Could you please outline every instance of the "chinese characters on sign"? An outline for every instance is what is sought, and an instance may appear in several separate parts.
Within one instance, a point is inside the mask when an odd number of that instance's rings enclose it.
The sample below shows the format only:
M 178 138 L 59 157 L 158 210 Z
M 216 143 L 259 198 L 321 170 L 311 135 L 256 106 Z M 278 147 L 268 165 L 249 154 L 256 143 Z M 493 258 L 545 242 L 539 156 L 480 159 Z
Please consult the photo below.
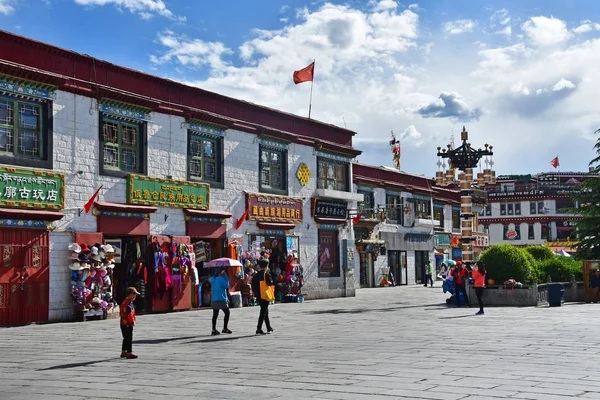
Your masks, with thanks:
M 0 167 L 0 206 L 42 209 L 64 209 L 65 187 L 65 178 L 63 174 L 51 172 L 39 171 L 6 167 Z
M 346 219 L 347 215 L 346 207 L 347 207 L 345 202 L 332 201 L 332 200 L 315 199 L 314 208 L 314 216 L 324 218 L 331 218 Z
M 247 198 L 248 220 L 253 220 L 269 222 L 300 223 L 303 219 L 303 203 L 302 199 L 288 197 L 267 195 L 259 194 L 247 193 Z
M 128 194 L 127 199 L 129 204 L 148 205 L 206 210 L 209 208 L 209 185 L 204 183 L 200 183 L 184 181 L 179 181 L 163 178 L 147 177 L 131 174 L 128 179 Z

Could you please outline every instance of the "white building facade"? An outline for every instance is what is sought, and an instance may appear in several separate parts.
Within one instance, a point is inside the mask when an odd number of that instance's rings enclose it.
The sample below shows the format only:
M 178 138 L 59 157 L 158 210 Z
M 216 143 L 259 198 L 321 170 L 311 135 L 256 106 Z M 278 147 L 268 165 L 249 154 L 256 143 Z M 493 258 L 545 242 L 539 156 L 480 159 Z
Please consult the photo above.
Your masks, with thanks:
M 0 276 L 0 325 L 73 319 L 74 303 L 82 272 L 68 268 L 74 262 L 69 244 L 120 246 L 116 265 L 108 274 L 111 280 L 97 283 L 105 295 L 108 290 L 116 303 L 127 286 L 135 286 L 144 292 L 138 308 L 150 312 L 186 309 L 202 305 L 203 292 L 183 272 L 173 287 L 164 289 L 157 283 L 161 254 L 171 252 L 173 244 L 186 244 L 200 261 L 239 253 L 239 258 L 267 252 L 274 267 L 284 271 L 289 261 L 303 281 L 301 292 L 307 298 L 353 296 L 359 283 L 353 278 L 355 268 L 353 228 L 346 215 L 362 198 L 353 188 L 352 159 L 361 152 L 351 147 L 354 132 L 231 99 L 114 66 L 99 60 L 2 34 L 0 41 L 16 50 L 0 64 L 0 162 L 4 176 L 0 214 L 0 238 L 6 274 Z M 74 58 L 82 65 L 94 64 L 98 70 L 113 74 L 114 85 L 100 85 L 51 68 L 44 70 L 37 65 L 14 66 L 12 62 L 24 62 L 26 53 L 36 47 L 58 59 Z M 223 102 L 223 115 L 197 108 L 196 100 Z M 179 92 L 179 101 L 170 102 L 160 99 Z M 87 213 L 83 206 L 98 192 Z M 83 290 L 84 298 L 96 292 Z M 27 257 L 16 258 L 23 251 Z

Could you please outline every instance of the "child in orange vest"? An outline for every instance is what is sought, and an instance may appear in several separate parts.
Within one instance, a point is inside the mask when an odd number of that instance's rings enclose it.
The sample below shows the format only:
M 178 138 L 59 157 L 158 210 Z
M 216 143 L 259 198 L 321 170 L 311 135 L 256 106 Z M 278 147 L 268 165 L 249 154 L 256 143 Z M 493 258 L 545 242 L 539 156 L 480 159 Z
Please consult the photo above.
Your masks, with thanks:
M 120 306 L 120 322 L 123 339 L 122 347 L 121 358 L 134 359 L 138 358 L 138 356 L 132 353 L 132 348 L 133 328 L 136 322 L 135 308 L 133 303 L 139 293 L 133 286 L 126 289 L 126 297 Z

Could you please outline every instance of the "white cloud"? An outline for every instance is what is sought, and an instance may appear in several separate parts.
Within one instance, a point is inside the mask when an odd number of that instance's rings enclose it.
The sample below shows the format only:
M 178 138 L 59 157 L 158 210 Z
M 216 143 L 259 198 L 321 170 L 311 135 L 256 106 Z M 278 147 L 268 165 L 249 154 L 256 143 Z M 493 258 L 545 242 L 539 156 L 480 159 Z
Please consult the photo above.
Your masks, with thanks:
M 563 78 L 561 78 L 561 80 L 554 85 L 552 89 L 554 91 L 559 91 L 567 89 L 573 89 L 577 86 L 572 82 Z
M 574 32 L 579 34 L 581 33 L 585 33 L 593 30 L 593 26 L 591 24 L 587 23 L 585 24 L 583 24 L 577 27 L 572 29 L 573 31 Z
M 15 10 L 14 6 L 15 2 L 15 0 L 0 0 L 0 14 L 8 15 L 12 14 Z
M 126 9 L 133 13 L 137 14 L 144 19 L 149 19 L 153 15 L 160 15 L 172 19 L 185 20 L 185 17 L 176 17 L 166 6 L 163 0 L 74 0 L 77 4 L 85 6 L 100 6 L 113 5 L 119 9 Z
M 422 147 L 426 142 L 425 138 L 422 133 L 418 131 L 414 124 L 411 124 L 402 132 L 399 138 L 403 146 Z
M 508 10 L 504 9 L 500 9 L 500 10 L 495 11 L 490 18 L 493 24 L 508 25 L 511 21 Z
M 501 30 L 495 32 L 495 34 L 502 35 L 508 37 L 508 38 L 511 37 L 512 33 L 512 29 L 510 25 L 506 26 Z
M 398 3 L 394 0 L 372 0 L 368 3 L 373 6 L 374 11 L 379 12 L 383 11 L 394 10 L 398 7 Z
M 444 29 L 446 33 L 453 34 L 459 34 L 468 32 L 472 32 L 476 24 L 473 20 L 467 19 L 451 21 L 444 24 Z
M 431 174 L 435 169 L 435 146 L 446 144 L 452 130 L 459 133 L 465 120 L 474 146 L 479 147 L 487 142 L 494 145 L 497 173 L 531 173 L 544 171 L 547 166 L 547 153 L 561 152 L 561 163 L 575 170 L 585 170 L 587 162 L 593 157 L 593 133 L 600 118 L 600 113 L 595 100 L 600 89 L 596 68 L 600 63 L 600 39 L 575 36 L 569 41 L 558 41 L 562 46 L 541 46 L 539 42 L 548 43 L 529 32 L 526 37 L 520 37 L 519 25 L 506 13 L 498 13 L 492 33 L 513 26 L 510 46 L 497 46 L 498 37 L 481 35 L 476 43 L 457 35 L 443 35 L 445 27 L 419 34 L 420 16 L 401 7 L 381 11 L 326 3 L 316 8 L 302 9 L 284 26 L 271 30 L 253 30 L 247 33 L 247 39 L 231 50 L 221 43 L 180 36 L 170 31 L 162 31 L 157 41 L 160 47 L 152 59 L 160 74 L 226 95 L 304 116 L 308 113 L 309 84 L 293 85 L 292 72 L 316 60 L 312 113 L 313 118 L 357 131 L 352 143 L 364 152 L 359 160 L 381 166 L 381 154 L 389 154 L 389 130 L 394 129 L 403 140 L 403 166 L 406 171 Z M 540 143 L 545 144 L 542 151 L 531 153 L 530 148 L 539 148 Z M 492 24 L 487 18 L 478 24 Z M 462 46 L 458 54 L 454 46 Z
M 425 118 L 450 118 L 459 121 L 469 121 L 478 120 L 482 114 L 482 110 L 479 108 L 471 108 L 458 93 L 442 92 L 436 100 L 418 109 L 418 113 Z
M 418 12 L 420 10 L 420 6 L 416 3 L 415 3 L 408 5 L 408 9 L 413 11 Z
M 537 46 L 550 46 L 566 42 L 571 36 L 564 21 L 553 17 L 537 16 L 539 17 L 532 17 L 521 26 L 522 29 L 525 34 L 532 43 Z
M 162 56 L 151 56 L 151 61 L 155 64 L 164 64 L 176 60 L 180 65 L 191 67 L 201 67 L 208 66 L 214 69 L 223 69 L 227 64 L 222 57 L 227 55 L 232 54 L 232 50 L 226 47 L 221 42 L 207 42 L 197 39 L 190 39 L 184 36 L 178 37 L 172 31 L 166 30 L 158 35 L 158 42 L 168 49 Z
M 526 96 L 530 94 L 530 90 L 526 87 L 522 81 L 520 81 L 510 87 L 511 92 Z

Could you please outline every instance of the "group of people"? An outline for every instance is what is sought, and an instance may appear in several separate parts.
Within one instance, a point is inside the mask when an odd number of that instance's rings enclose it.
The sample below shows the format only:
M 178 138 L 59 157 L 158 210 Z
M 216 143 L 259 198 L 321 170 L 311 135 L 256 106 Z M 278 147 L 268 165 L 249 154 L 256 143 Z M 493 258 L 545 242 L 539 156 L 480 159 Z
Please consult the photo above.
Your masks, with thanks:
M 212 335 L 219 335 L 220 333 L 231 334 L 232 332 L 228 327 L 230 314 L 228 293 L 229 285 L 229 279 L 227 275 L 226 270 L 223 268 L 214 273 L 214 275 L 210 278 L 212 299 L 211 304 L 213 310 L 212 325 Z M 132 359 L 138 358 L 138 356 L 132 353 L 132 349 L 133 329 L 136 323 L 136 317 L 134 303 L 139 292 L 133 286 L 126 289 L 126 297 L 120 306 L 120 325 L 123 338 L 122 347 L 121 358 Z M 264 280 L 267 286 L 273 286 L 273 280 L 271 275 L 268 270 L 269 260 L 265 258 L 258 261 L 259 270 L 253 275 L 251 283 L 252 287 L 252 291 L 260 297 L 261 291 L 260 284 Z M 269 301 L 259 297 L 258 302 L 260 309 L 256 334 L 259 335 L 265 335 L 274 331 L 271 325 L 268 311 Z M 217 329 L 218 314 L 221 310 L 224 314 L 223 328 L 221 332 Z M 267 331 L 263 331 L 263 323 Z
M 210 279 L 211 287 L 211 305 L 213 310 L 212 325 L 212 335 L 219 335 L 220 333 L 216 327 L 219 313 L 221 309 L 224 314 L 224 324 L 222 333 L 229 334 L 233 332 L 228 329 L 228 325 L 230 313 L 228 296 L 229 280 L 225 269 L 223 268 L 215 273 Z M 259 270 L 253 274 L 251 282 L 252 291 L 258 298 L 258 303 L 260 307 L 260 311 L 256 333 L 258 335 L 264 335 L 274 331 L 270 323 L 268 311 L 269 301 L 261 297 L 260 282 L 264 280 L 267 286 L 273 286 L 273 279 L 270 273 L 268 272 L 269 260 L 265 258 L 258 261 Z M 267 332 L 262 331 L 263 324 L 266 326 Z
M 454 296 L 458 299 L 457 303 L 460 307 L 460 294 L 462 293 L 465 303 L 470 308 L 470 304 L 466 289 L 466 283 L 470 276 L 474 282 L 474 286 L 480 309 L 475 315 L 484 315 L 483 299 L 483 293 L 485 286 L 486 276 L 487 272 L 484 264 L 478 261 L 470 272 L 461 261 L 457 261 L 455 267 L 451 269 L 445 264 L 442 265 L 440 276 L 444 279 L 452 278 L 454 287 Z

